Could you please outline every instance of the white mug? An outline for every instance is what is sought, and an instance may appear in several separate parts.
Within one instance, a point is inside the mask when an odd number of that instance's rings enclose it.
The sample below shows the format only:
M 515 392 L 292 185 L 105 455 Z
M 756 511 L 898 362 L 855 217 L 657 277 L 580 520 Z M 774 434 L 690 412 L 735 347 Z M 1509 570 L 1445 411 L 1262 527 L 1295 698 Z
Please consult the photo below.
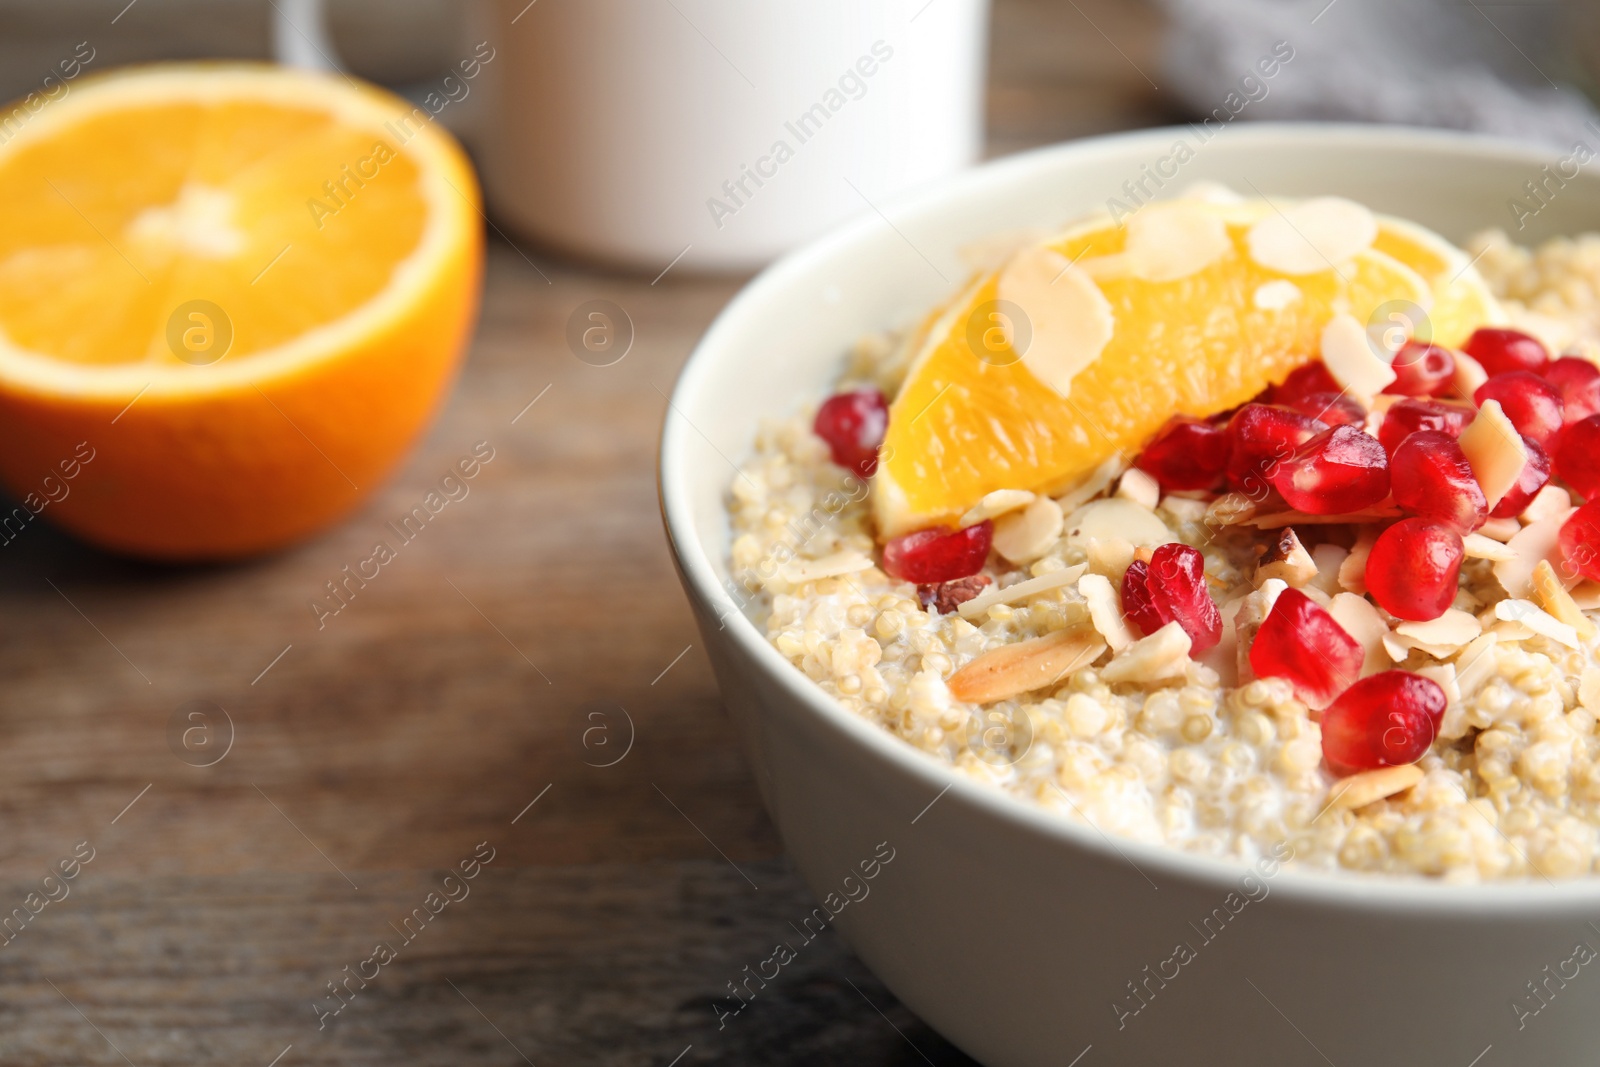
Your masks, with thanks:
M 971 164 L 980 154 L 988 0 L 495 0 L 494 44 L 501 55 L 486 72 L 491 113 L 479 144 L 491 214 L 537 240 L 584 255 L 656 272 L 674 264 L 716 270 L 756 266 L 846 217 L 872 209 L 894 194 Z

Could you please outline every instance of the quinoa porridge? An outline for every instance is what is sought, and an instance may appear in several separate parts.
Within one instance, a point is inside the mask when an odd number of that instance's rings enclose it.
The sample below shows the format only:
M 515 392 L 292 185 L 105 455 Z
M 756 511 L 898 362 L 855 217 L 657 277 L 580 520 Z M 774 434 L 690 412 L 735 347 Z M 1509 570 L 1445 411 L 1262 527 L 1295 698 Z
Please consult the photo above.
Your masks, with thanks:
M 834 395 L 765 420 L 729 491 L 732 591 L 782 655 L 844 707 L 973 778 L 1103 832 L 1249 862 L 1287 842 L 1302 868 L 1433 876 L 1452 881 L 1577 877 L 1600 865 L 1600 633 L 1600 502 L 1600 435 L 1600 236 L 1519 248 L 1494 231 L 1457 250 L 1420 228 L 1329 197 L 1289 206 L 1298 246 L 1259 204 L 1215 193 L 1144 209 L 1122 224 L 1097 219 L 1016 250 L 906 331 L 864 337 L 850 354 Z

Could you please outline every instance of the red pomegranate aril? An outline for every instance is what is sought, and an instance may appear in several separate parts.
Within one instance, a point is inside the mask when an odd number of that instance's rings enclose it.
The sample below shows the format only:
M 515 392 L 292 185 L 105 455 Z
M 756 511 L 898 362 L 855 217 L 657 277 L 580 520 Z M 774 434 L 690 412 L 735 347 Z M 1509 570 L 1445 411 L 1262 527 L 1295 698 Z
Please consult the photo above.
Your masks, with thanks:
M 1328 428 L 1326 423 L 1288 408 L 1252 403 L 1241 408 L 1230 421 L 1227 430 L 1230 443 L 1230 453 L 1226 473 L 1229 487 L 1256 500 L 1264 499 L 1270 491 L 1270 474 L 1277 465 L 1294 454 L 1300 445 Z
M 1563 404 L 1561 391 L 1546 380 L 1528 371 L 1516 371 L 1496 375 L 1483 384 L 1474 394 L 1474 402 L 1481 407 L 1489 400 L 1496 400 L 1518 431 L 1546 448 L 1552 447 L 1563 426 Z
M 1422 430 L 1438 430 L 1454 438 L 1459 436 L 1476 415 L 1476 411 L 1465 406 L 1418 398 L 1407 398 L 1394 403 L 1387 411 L 1379 428 L 1379 439 L 1386 451 L 1392 453 L 1406 436 Z
M 1552 463 L 1549 453 L 1525 435 L 1522 440 L 1528 459 L 1516 483 L 1499 502 L 1489 515 L 1494 518 L 1510 518 L 1519 515 L 1528 505 L 1536 494 L 1550 479 Z
M 1591 501 L 1577 509 L 1561 528 L 1559 541 L 1563 557 L 1562 571 L 1568 578 L 1580 576 L 1600 582 L 1600 501 Z
M 1295 406 L 1298 401 L 1309 395 L 1320 393 L 1341 393 L 1341 387 L 1322 361 L 1318 360 L 1301 366 L 1292 371 L 1283 383 L 1269 390 L 1270 400 L 1261 402 L 1290 406 Z
M 1392 368 L 1398 377 L 1382 391 L 1387 394 L 1418 397 L 1441 395 L 1453 382 L 1456 368 L 1455 358 L 1449 350 L 1433 344 L 1411 340 L 1405 343 L 1396 354 Z
M 986 563 L 992 541 L 993 522 L 986 520 L 959 530 L 936 528 L 920 530 L 891 539 L 883 547 L 883 569 L 891 576 L 921 585 L 935 585 L 976 575 Z
M 1342 514 L 1360 510 L 1384 499 L 1390 492 L 1388 457 L 1377 439 L 1352 426 L 1334 426 L 1304 443 L 1291 457 L 1279 463 L 1270 475 L 1271 482 L 1291 507 L 1310 514 Z
M 1149 568 L 1147 563 L 1141 560 L 1134 560 L 1125 572 L 1120 590 L 1123 615 L 1145 636 L 1155 632 L 1171 620 L 1170 616 L 1164 616 L 1149 587 Z
M 1429 750 L 1438 732 L 1448 701 L 1442 688 L 1430 678 L 1402 670 L 1388 670 L 1357 681 L 1323 711 L 1321 725 L 1323 753 L 1330 769 L 1342 774 L 1415 763 Z
M 1565 428 L 1555 449 L 1554 460 L 1554 471 L 1584 498 L 1588 501 L 1600 496 L 1600 414 L 1582 419 Z
M 1487 500 L 1458 441 L 1441 431 L 1419 431 L 1408 436 L 1395 450 L 1390 462 L 1390 478 L 1395 503 L 1412 515 L 1447 524 L 1464 535 L 1482 525 L 1488 517 Z
M 1428 621 L 1439 617 L 1454 604 L 1464 552 L 1461 535 L 1447 525 L 1421 518 L 1407 518 L 1393 524 L 1380 535 L 1373 546 L 1366 565 L 1365 584 L 1379 606 L 1398 618 L 1414 621 Z
M 1551 363 L 1544 371 L 1544 378 L 1561 391 L 1564 408 L 1564 419 L 1568 425 L 1593 415 L 1600 414 L 1600 367 L 1583 358 L 1564 356 Z
M 1250 666 L 1259 677 L 1282 677 L 1291 683 L 1298 698 L 1314 709 L 1325 707 L 1359 678 L 1365 654 L 1359 643 L 1324 609 L 1298 589 L 1289 588 L 1280 593 L 1249 648 Z
M 1363 426 L 1366 420 L 1367 410 L 1358 402 L 1345 394 L 1324 392 L 1309 394 L 1289 404 L 1293 409 L 1331 426 L 1344 425 Z
M 1157 480 L 1163 492 L 1178 490 L 1209 490 L 1221 483 L 1231 448 L 1225 428 L 1212 423 L 1179 417 L 1170 421 L 1145 448 L 1135 464 Z
M 824 402 L 818 410 L 813 427 L 814 432 L 829 445 L 833 461 L 863 478 L 872 477 L 878 461 L 878 450 L 884 439 L 888 421 L 888 406 L 883 394 L 876 389 L 866 388 L 834 395 Z
M 1462 346 L 1462 350 L 1479 362 L 1489 376 L 1521 370 L 1540 373 L 1549 362 L 1549 352 L 1542 343 L 1528 334 L 1513 329 L 1484 327 L 1475 331 Z
M 1191 653 L 1202 652 L 1219 644 L 1222 626 L 1220 613 L 1210 595 L 1204 573 L 1204 560 L 1200 552 L 1185 544 L 1174 542 L 1156 548 L 1148 564 L 1135 560 L 1125 573 L 1121 588 L 1123 614 L 1146 636 L 1176 620 L 1191 639 Z

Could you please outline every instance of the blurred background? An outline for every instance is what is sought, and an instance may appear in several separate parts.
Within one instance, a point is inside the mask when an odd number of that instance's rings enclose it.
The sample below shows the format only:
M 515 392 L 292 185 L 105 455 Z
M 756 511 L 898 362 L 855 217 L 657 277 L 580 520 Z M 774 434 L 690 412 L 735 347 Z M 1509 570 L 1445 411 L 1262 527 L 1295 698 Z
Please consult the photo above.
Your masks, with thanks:
M 1298 118 L 1439 125 L 1535 140 L 1560 158 L 1578 139 L 1600 144 L 1592 93 L 1600 67 L 1600 4 L 1405 0 L 931 0 L 745 5 L 726 0 L 328 0 L 0 0 L 0 98 L 24 98 L 86 43 L 89 74 L 156 60 L 246 59 L 342 69 L 422 103 L 443 91 L 438 120 L 461 137 L 486 184 L 484 292 L 459 380 L 398 472 L 316 537 L 247 561 L 202 565 L 144 563 L 92 547 L 41 521 L 5 541 L 0 575 L 0 915 L 27 900 L 61 857 L 93 853 L 70 890 L 0 942 L 0 1063 L 811 1064 L 970 1063 L 914 1017 L 828 932 L 732 1023 L 730 989 L 814 903 L 787 865 L 726 721 L 660 534 L 652 463 L 673 380 L 699 336 L 760 261 L 844 217 L 888 210 L 900 191 L 983 159 L 1083 136 L 1157 125 Z M 482 441 L 494 457 L 416 542 L 328 621 L 310 606 Z M 347 974 L 467 856 L 483 871 L 378 978 L 352 986 Z M 581 340 L 596 306 L 627 343 L 597 352 Z M 1293 55 L 1270 79 L 1251 72 L 1283 42 Z M 483 45 L 494 55 L 468 85 L 459 72 Z M 821 103 L 827 126 L 790 132 Z M 780 139 L 796 150 L 793 163 L 768 160 Z

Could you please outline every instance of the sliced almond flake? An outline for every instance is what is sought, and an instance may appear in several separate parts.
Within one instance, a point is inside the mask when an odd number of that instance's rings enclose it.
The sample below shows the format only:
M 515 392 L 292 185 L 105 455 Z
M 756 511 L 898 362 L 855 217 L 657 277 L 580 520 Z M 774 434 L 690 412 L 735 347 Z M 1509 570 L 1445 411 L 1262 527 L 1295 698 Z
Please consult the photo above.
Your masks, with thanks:
M 991 589 L 961 604 L 958 609 L 959 616 L 969 620 L 979 618 L 986 614 L 991 607 L 1001 604 L 1013 604 L 1039 594 L 1075 584 L 1087 568 L 1087 564 L 1080 564 L 1035 578 L 1027 579 L 1001 589 Z
M 1326 542 L 1317 545 L 1310 551 L 1317 570 L 1313 583 L 1320 589 L 1331 597 L 1339 593 L 1341 589 L 1338 579 L 1338 574 L 1349 553 L 1348 549 L 1330 542 Z
M 859 572 L 875 565 L 871 558 L 855 550 L 844 550 L 816 560 L 794 560 L 785 565 L 779 573 L 782 580 L 792 585 Z
M 1453 382 L 1454 391 L 1458 396 L 1469 399 L 1475 396 L 1477 390 L 1488 380 L 1489 375 L 1476 359 L 1458 350 L 1452 350 L 1455 362 L 1455 372 Z
M 1264 529 L 1295 525 L 1336 525 L 1381 522 L 1400 517 L 1403 512 L 1397 507 L 1373 507 L 1366 509 L 1338 514 L 1313 514 L 1290 510 L 1251 517 L 1245 524 Z
M 1477 532 L 1483 536 L 1502 543 L 1508 542 L 1523 528 L 1516 518 L 1490 518 Z
M 1459 442 L 1475 477 L 1483 490 L 1489 507 L 1493 509 L 1517 481 L 1528 460 L 1528 455 L 1520 435 L 1497 401 L 1488 400 L 1481 407 L 1477 415 L 1461 434 Z
M 1359 321 L 1349 314 L 1338 313 L 1322 329 L 1320 344 L 1321 355 L 1328 371 L 1339 384 L 1362 402 L 1368 401 L 1397 379 L 1397 375 L 1390 364 L 1375 351 L 1369 336 Z
M 1040 245 L 1017 254 L 997 278 L 997 298 L 1014 304 L 1027 316 L 1031 337 L 1020 359 L 1035 377 L 1062 397 L 1069 397 L 1073 378 L 1098 358 L 1115 331 L 1111 306 L 1091 277 L 1053 249 Z
M 1226 185 L 1215 181 L 1202 179 L 1185 186 L 1178 194 L 1179 199 L 1187 200 L 1216 205 L 1230 206 L 1244 204 L 1247 199 Z
M 1541 607 L 1558 621 L 1571 627 L 1582 640 L 1592 639 L 1596 633 L 1595 623 L 1580 609 L 1558 576 L 1554 568 L 1548 560 L 1542 560 L 1536 565 L 1532 578 L 1533 590 Z
M 1251 520 L 1258 510 L 1258 503 L 1242 492 L 1230 492 L 1219 497 L 1209 506 L 1205 518 L 1206 524 L 1212 526 L 1224 526 L 1240 524 Z
M 1156 508 L 1160 501 L 1160 487 L 1155 478 L 1139 468 L 1131 468 L 1122 475 L 1115 495 L 1132 501 L 1152 510 Z
M 1277 578 L 1296 588 L 1305 587 L 1318 574 L 1318 568 L 1310 553 L 1306 550 L 1292 527 L 1283 527 L 1257 566 L 1252 582 L 1259 586 L 1268 579 Z
M 1457 684 L 1463 699 L 1470 698 L 1495 671 L 1497 666 L 1497 658 L 1495 652 L 1499 639 L 1495 633 L 1486 632 L 1466 646 L 1456 658 L 1457 674 Z
M 1531 640 L 1538 634 L 1524 623 L 1502 620 L 1497 620 L 1488 631 L 1496 635 L 1501 643 L 1522 642 Z
M 1088 539 L 1083 546 L 1088 563 L 1089 569 L 1106 576 L 1116 582 L 1120 582 L 1124 573 L 1136 556 L 1135 547 L 1123 538 L 1113 538 L 1102 539 Z
M 1361 531 L 1355 544 L 1339 569 L 1338 580 L 1342 587 L 1353 594 L 1363 595 L 1368 591 L 1364 582 L 1367 562 L 1378 535 L 1376 530 L 1368 528 Z
M 1168 493 L 1159 503 L 1159 507 L 1166 511 L 1179 521 L 1197 523 L 1203 521 L 1209 509 L 1208 502 Z
M 1498 619 L 1525 627 L 1533 632 L 1571 648 L 1576 648 L 1580 645 L 1575 628 L 1558 620 L 1530 601 L 1512 597 L 1495 604 L 1495 614 Z
M 1270 578 L 1263 582 L 1259 590 L 1262 600 L 1263 619 L 1270 613 L 1280 595 L 1287 590 L 1288 586 L 1282 579 Z
M 1011 489 L 1000 489 L 988 493 L 973 507 L 961 516 L 958 525 L 964 528 L 995 518 L 1026 506 L 1036 500 L 1036 494 L 1025 490 Z
M 1192 641 L 1180 624 L 1175 621 L 1167 624 L 1153 634 L 1135 641 L 1117 654 L 1101 671 L 1101 678 L 1110 683 L 1154 680 L 1181 675 L 1187 668 Z
M 1395 626 L 1396 632 L 1419 642 L 1434 646 L 1447 646 L 1451 656 L 1480 635 L 1484 629 L 1477 617 L 1464 611 L 1450 609 L 1436 619 L 1425 621 L 1404 621 Z
M 1573 506 L 1571 494 L 1565 489 L 1554 485 L 1546 484 L 1535 495 L 1518 517 L 1524 524 L 1530 524 L 1555 514 L 1570 514 Z
M 1322 197 L 1299 202 L 1265 216 L 1252 226 L 1247 235 L 1251 258 L 1261 266 L 1284 274 L 1301 275 L 1330 270 L 1371 246 L 1378 233 L 1378 225 L 1371 211 L 1364 206 L 1343 198 Z
M 1462 699 L 1458 682 L 1456 666 L 1450 662 L 1420 668 L 1416 673 L 1428 678 L 1438 684 L 1445 694 L 1448 706 L 1458 705 Z
M 1271 311 L 1281 310 L 1300 299 L 1303 295 L 1299 287 L 1287 279 L 1277 279 L 1262 284 L 1255 289 L 1252 295 L 1252 303 L 1257 309 Z
M 1502 542 L 1478 533 L 1472 533 L 1463 537 L 1463 551 L 1467 558 L 1492 560 L 1498 562 L 1515 559 L 1515 552 Z
M 1340 780 L 1331 788 L 1332 795 L 1328 807 L 1341 810 L 1355 810 L 1380 800 L 1386 799 L 1415 786 L 1426 776 L 1416 763 L 1363 771 Z
M 1507 593 L 1513 597 L 1526 597 L 1532 589 L 1533 573 L 1540 561 L 1548 560 L 1553 564 L 1560 556 L 1559 538 L 1560 530 L 1569 515 L 1556 514 L 1524 527 L 1507 542 L 1507 547 L 1515 554 L 1515 558 L 1494 564 L 1493 573 Z
M 1119 536 L 1135 545 L 1158 546 L 1175 540 L 1172 533 L 1153 511 L 1129 500 L 1117 498 L 1110 498 L 1090 502 L 1076 510 L 1066 519 L 1065 528 L 1069 543 L 1082 544 L 1090 539 L 1105 540 Z
M 1103 493 L 1125 468 L 1126 464 L 1120 455 L 1113 455 L 1076 483 L 1052 494 L 1065 512 L 1069 513 Z
M 1134 637 L 1123 616 L 1119 596 L 1107 577 L 1099 574 L 1087 573 L 1079 578 L 1078 589 L 1088 605 L 1091 620 L 1095 628 L 1113 650 L 1119 652 L 1133 643 Z
M 987 703 L 1061 683 L 1073 672 L 1093 662 L 1106 648 L 1098 637 L 1080 630 L 1057 632 L 1041 637 L 1005 645 L 982 654 L 953 674 L 947 683 L 951 696 L 957 700 L 972 703 Z
M 1153 282 L 1171 282 L 1197 273 L 1231 252 L 1233 245 L 1222 217 L 1200 205 L 1179 200 L 1148 205 L 1128 219 L 1124 255 L 1134 276 Z
M 995 522 L 992 545 L 1001 556 L 1015 564 L 1027 563 L 1041 557 L 1051 549 L 1059 539 L 1063 528 L 1063 515 L 1059 504 L 1049 497 L 1039 497 L 1019 511 L 1010 512 Z
M 1410 640 L 1400 635 L 1391 632 L 1384 634 L 1381 640 L 1384 651 L 1394 663 L 1403 662 L 1408 656 L 1413 646 Z
M 1386 651 L 1383 640 L 1390 632 L 1387 623 L 1374 605 L 1363 596 L 1348 592 L 1341 592 L 1334 596 L 1328 609 L 1331 616 L 1364 650 L 1364 660 L 1361 672 L 1363 677 L 1387 669 L 1394 660 Z
M 1600 715 L 1600 668 L 1592 667 L 1586 667 L 1582 674 L 1578 694 L 1580 704 L 1592 714 Z

